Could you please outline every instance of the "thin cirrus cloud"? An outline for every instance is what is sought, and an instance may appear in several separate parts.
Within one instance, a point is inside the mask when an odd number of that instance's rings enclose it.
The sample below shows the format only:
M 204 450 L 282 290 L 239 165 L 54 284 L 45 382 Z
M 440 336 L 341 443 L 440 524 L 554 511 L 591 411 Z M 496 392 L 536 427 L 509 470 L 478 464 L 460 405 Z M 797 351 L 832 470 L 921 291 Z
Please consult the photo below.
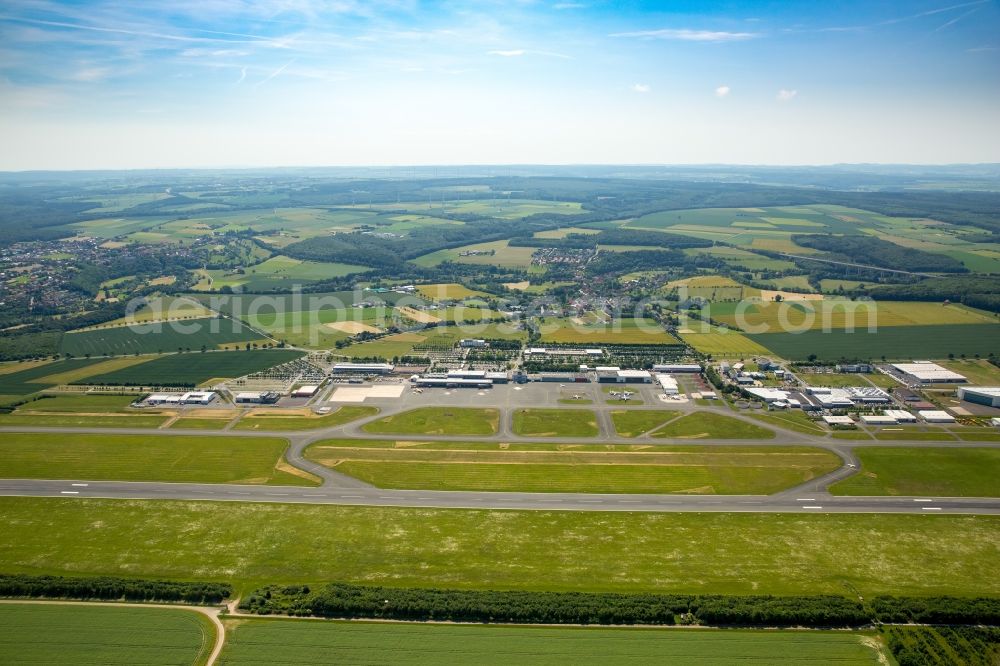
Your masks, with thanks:
M 781 102 L 787 102 L 791 100 L 797 96 L 798 91 L 794 89 L 780 89 L 776 95 L 776 99 Z
M 731 91 L 730 86 L 726 85 L 721 85 L 715 89 L 715 95 L 720 98 L 727 97 Z
M 643 94 L 647 93 L 651 91 L 651 85 L 646 84 L 637 83 L 632 86 L 632 90 L 637 93 Z
M 658 29 L 616 33 L 612 33 L 610 37 L 673 40 L 696 42 L 714 43 L 740 41 L 752 39 L 762 36 L 761 33 L 749 32 L 738 32 L 680 29 Z
M 514 49 L 510 50 L 492 50 L 487 53 L 490 55 L 494 55 L 504 57 L 517 57 L 524 56 L 527 52 L 522 49 Z

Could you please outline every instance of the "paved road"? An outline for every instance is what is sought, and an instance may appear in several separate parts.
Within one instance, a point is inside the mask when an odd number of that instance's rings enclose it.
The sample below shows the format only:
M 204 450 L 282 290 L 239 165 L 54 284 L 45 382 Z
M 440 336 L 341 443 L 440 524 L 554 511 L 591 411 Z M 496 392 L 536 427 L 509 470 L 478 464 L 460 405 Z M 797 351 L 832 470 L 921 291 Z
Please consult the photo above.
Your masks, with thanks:
M 1000 515 L 1000 498 L 833 497 L 825 493 L 784 493 L 768 496 L 615 495 L 572 493 L 509 493 L 487 492 L 398 491 L 369 488 L 310 488 L 244 485 L 50 480 L 0 480 L 0 496 L 186 500 L 294 503 L 366 506 L 592 511 L 808 513 L 867 513 L 966 514 Z

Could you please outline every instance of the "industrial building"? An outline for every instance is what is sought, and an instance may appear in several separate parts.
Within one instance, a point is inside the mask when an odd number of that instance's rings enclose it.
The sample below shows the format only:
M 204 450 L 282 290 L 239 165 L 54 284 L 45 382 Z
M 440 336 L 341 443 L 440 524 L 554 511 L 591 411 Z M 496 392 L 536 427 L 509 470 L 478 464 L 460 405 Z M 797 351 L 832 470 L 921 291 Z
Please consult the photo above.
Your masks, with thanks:
M 656 364 L 652 368 L 653 372 L 668 373 L 698 373 L 702 372 L 702 367 L 698 364 Z
M 899 423 L 909 423 L 916 422 L 916 417 L 910 412 L 903 410 L 884 410 L 884 414 L 893 418 Z
M 196 391 L 186 393 L 181 396 L 181 403 L 186 404 L 207 405 L 216 399 L 217 395 L 215 392 Z
M 234 397 L 234 402 L 238 404 L 274 404 L 279 400 L 280 396 L 277 392 L 271 391 L 263 392 L 243 392 L 237 393 Z
M 850 387 L 842 388 L 820 387 L 807 387 L 806 391 L 815 397 L 816 401 L 824 407 L 829 408 L 848 408 L 856 404 L 887 404 L 892 401 L 887 393 L 875 387 Z
M 655 377 L 665 395 L 679 395 L 679 388 L 677 380 L 673 377 L 667 374 L 656 374 Z
M 150 405 L 180 405 L 181 403 L 182 396 L 177 394 L 165 394 L 159 393 L 149 395 L 145 400 L 146 403 Z
M 896 418 L 883 414 L 884 415 L 869 415 L 865 414 L 860 417 L 863 422 L 868 425 L 893 425 L 897 424 Z
M 825 423 L 832 426 L 844 426 L 853 427 L 856 425 L 850 416 L 832 416 L 828 415 L 822 417 Z
M 1000 407 L 1000 387 L 960 387 L 957 392 L 959 399 L 976 404 L 994 407 Z
M 938 410 L 922 410 L 917 413 L 923 420 L 929 423 L 954 423 L 956 418 L 944 411 Z
M 600 366 L 595 369 L 597 377 L 597 381 L 601 383 L 652 383 L 652 376 L 650 372 L 645 370 L 623 369 L 616 366 Z
M 927 384 L 932 383 L 966 383 L 968 378 L 934 363 L 926 361 L 916 361 L 911 363 L 901 363 L 891 365 L 895 370 L 903 375 L 905 379 L 911 383 Z
M 387 374 L 392 373 L 394 366 L 388 363 L 356 363 L 347 362 L 343 363 L 338 363 L 333 366 L 332 372 L 335 374 Z
M 299 387 L 291 392 L 291 397 L 304 398 L 313 397 L 319 389 L 319 385 L 304 385 Z

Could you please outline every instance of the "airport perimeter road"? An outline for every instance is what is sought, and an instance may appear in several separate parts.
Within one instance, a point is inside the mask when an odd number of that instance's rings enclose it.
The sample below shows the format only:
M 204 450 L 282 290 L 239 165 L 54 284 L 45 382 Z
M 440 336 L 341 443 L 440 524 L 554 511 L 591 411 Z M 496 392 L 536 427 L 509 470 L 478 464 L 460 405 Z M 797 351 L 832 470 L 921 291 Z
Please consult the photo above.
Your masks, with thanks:
M 808 513 L 880 513 L 1000 515 L 1000 498 L 866 497 L 835 497 L 822 493 L 786 493 L 770 496 L 611 495 L 556 493 L 503 493 L 481 492 L 398 491 L 369 488 L 344 489 L 210 484 L 191 484 L 49 480 L 0 480 L 0 496 L 57 497 L 71 499 L 94 498 L 226 501 L 435 508 L 576 511 L 691 512 Z

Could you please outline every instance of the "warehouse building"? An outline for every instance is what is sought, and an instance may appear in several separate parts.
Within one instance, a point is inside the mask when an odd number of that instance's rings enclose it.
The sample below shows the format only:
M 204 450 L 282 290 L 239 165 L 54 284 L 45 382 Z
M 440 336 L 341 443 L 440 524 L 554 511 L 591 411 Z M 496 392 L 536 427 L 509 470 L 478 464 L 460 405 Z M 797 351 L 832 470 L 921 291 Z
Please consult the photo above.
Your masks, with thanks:
M 215 392 L 196 391 L 186 393 L 181 396 L 181 403 L 186 404 L 203 405 L 207 405 L 216 399 L 217 395 Z
M 292 391 L 290 396 L 298 398 L 308 398 L 314 396 L 319 389 L 319 385 L 303 385 Z
M 393 364 L 385 363 L 354 363 L 347 362 L 334 365 L 332 371 L 335 374 L 388 374 L 392 372 L 394 368 Z
M 238 404 L 274 404 L 279 400 L 280 396 L 277 392 L 271 391 L 263 392 L 241 392 L 236 394 L 233 401 Z
M 150 405 L 180 405 L 182 396 L 177 394 L 170 394 L 156 393 L 148 396 L 145 400 L 146 403 Z
M 863 422 L 868 425 L 893 425 L 897 424 L 897 420 L 894 418 L 885 414 L 881 415 L 871 415 L 865 414 L 860 417 Z
M 661 389 L 665 395 L 679 395 L 679 388 L 677 380 L 673 377 L 667 374 L 656 374 L 655 377 L 658 384 L 660 385 Z
M 884 410 L 884 414 L 893 418 L 899 423 L 912 423 L 917 421 L 916 417 L 910 412 L 903 410 Z
M 1000 407 L 1000 387 L 961 387 L 957 390 L 959 399 L 976 404 L 994 407 Z
M 944 411 L 938 410 L 922 410 L 917 413 L 923 420 L 929 423 L 954 423 L 956 418 Z
M 892 367 L 911 383 L 927 384 L 932 383 L 966 383 L 968 378 L 932 362 L 924 361 L 916 361 L 911 363 L 893 364 Z
M 702 367 L 698 364 L 655 364 L 652 369 L 654 372 L 669 373 L 698 373 L 702 372 Z
M 822 417 L 825 423 L 832 426 L 849 427 L 853 427 L 856 425 L 850 416 L 835 416 L 827 415 Z

